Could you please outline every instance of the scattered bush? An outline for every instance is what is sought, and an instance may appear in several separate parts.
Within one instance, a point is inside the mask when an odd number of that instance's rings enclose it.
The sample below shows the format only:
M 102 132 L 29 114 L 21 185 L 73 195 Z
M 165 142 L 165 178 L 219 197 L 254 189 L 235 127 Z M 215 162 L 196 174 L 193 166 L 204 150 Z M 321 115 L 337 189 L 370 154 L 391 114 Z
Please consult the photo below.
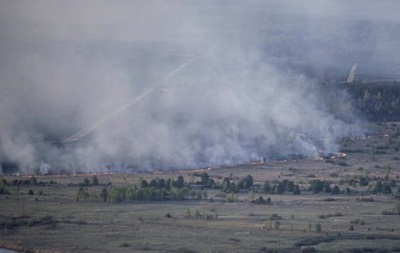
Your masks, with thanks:
M 269 218 L 269 220 L 282 220 L 282 217 L 275 213 L 273 214 L 271 214 Z
M 326 158 L 325 163 L 335 164 L 335 162 L 331 159 L 327 159 Z
M 319 215 L 318 218 L 323 219 L 325 219 L 333 217 L 339 217 L 343 216 L 343 214 L 339 212 L 337 212 L 333 214 Z
M 4 194 L 8 194 L 9 196 L 10 192 L 4 187 L 0 187 L 0 195 Z
M 328 176 L 333 177 L 335 178 L 338 177 L 338 174 L 335 172 L 331 172 L 333 173 L 329 173 L 331 174 Z
M 398 213 L 393 211 L 389 211 L 385 210 L 384 212 L 383 210 L 381 214 L 384 215 L 400 215 L 400 213 Z
M 120 244 L 119 247 L 130 247 L 130 244 L 126 242 L 124 242 Z
M 178 253 L 193 253 L 196 252 L 187 248 L 179 248 L 178 251 Z
M 313 247 L 305 247 L 304 249 L 303 247 L 302 253 L 310 253 L 317 252 L 317 250 Z
M 237 238 L 231 238 L 228 240 L 235 242 L 241 242 L 241 240 Z
M 252 201 L 252 203 L 257 204 L 267 204 L 267 205 L 271 204 L 271 200 L 269 196 L 266 200 L 261 196 L 258 197 L 258 198 Z
M 350 224 L 352 224 L 365 225 L 365 221 L 358 218 L 357 219 L 351 220 L 350 219 Z
M 313 192 L 314 193 L 321 193 L 319 192 L 331 193 L 332 191 L 331 187 L 330 186 L 330 182 L 324 180 L 322 181 L 318 179 L 316 180 L 312 180 L 310 183 L 309 189 L 308 190 Z
M 263 193 L 270 194 L 284 194 L 285 192 L 292 193 L 296 195 L 297 195 L 301 194 L 300 187 L 292 181 L 291 180 L 283 179 L 285 180 L 273 182 L 273 184 L 270 184 L 270 182 L 265 182 L 262 188 Z
M 363 198 L 359 198 L 355 199 L 358 201 L 365 202 L 374 202 L 375 201 L 374 198 L 370 197 L 361 197 Z

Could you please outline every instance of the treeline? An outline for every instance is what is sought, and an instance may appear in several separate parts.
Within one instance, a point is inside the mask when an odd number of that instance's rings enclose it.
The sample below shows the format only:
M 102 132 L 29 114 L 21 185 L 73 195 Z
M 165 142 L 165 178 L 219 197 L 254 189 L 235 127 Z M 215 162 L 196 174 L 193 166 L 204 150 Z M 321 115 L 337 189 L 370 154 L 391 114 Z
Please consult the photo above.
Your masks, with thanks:
M 310 180 L 308 188 L 303 189 L 299 185 L 288 179 L 267 181 L 262 184 L 255 184 L 254 179 L 250 174 L 242 178 L 236 177 L 216 177 L 216 179 L 211 178 L 206 172 L 200 173 L 195 172 L 189 174 L 189 181 L 185 181 L 184 177 L 180 175 L 175 179 L 154 178 L 149 181 L 141 178 L 136 185 L 113 186 L 101 184 L 95 175 L 91 179 L 85 178 L 83 182 L 78 184 L 73 184 L 80 187 L 76 196 L 76 201 L 89 200 L 100 200 L 112 203 L 117 203 L 127 201 L 159 201 L 182 200 L 206 200 L 214 201 L 212 197 L 209 198 L 207 190 L 220 190 L 223 194 L 230 193 L 226 195 L 225 201 L 232 202 L 236 199 L 236 194 L 245 193 L 251 193 L 252 197 L 252 202 L 258 204 L 271 204 L 271 198 L 264 199 L 260 196 L 254 199 L 256 193 L 261 194 L 289 194 L 300 195 L 304 191 L 316 194 L 320 193 L 337 194 L 346 193 L 336 185 L 331 186 L 331 182 L 323 180 Z M 104 187 L 100 190 L 100 185 Z
M 41 186 L 48 185 L 57 184 L 57 182 L 52 180 L 48 181 L 39 181 L 36 179 L 37 178 L 33 176 L 25 179 L 16 179 L 12 181 L 8 181 L 5 179 L 0 179 L 0 186 L 19 186 L 23 185 L 28 186 Z
M 375 82 L 356 82 L 349 84 L 338 84 L 341 88 L 345 88 L 350 94 L 354 99 L 356 107 L 367 116 L 370 120 L 379 121 L 400 121 L 400 82 L 381 82 L 377 81 Z
M 6 179 L 2 178 L 0 180 L 0 195 L 5 194 L 10 195 L 11 193 L 7 188 L 13 186 L 11 187 L 28 186 L 37 186 L 52 185 L 58 183 L 52 180 L 50 181 L 38 181 L 35 176 L 34 178 L 33 176 L 26 179 L 16 179 L 12 181 L 7 181 Z M 28 194 L 32 195 L 33 191 L 31 189 Z
M 179 200 L 191 199 L 198 200 L 207 199 L 208 197 L 207 191 L 202 189 L 193 189 L 184 179 L 181 175 L 175 180 L 170 178 L 166 179 L 160 178 L 152 179 L 149 183 L 146 179 L 141 179 L 138 185 L 116 186 L 108 188 L 104 187 L 99 194 L 95 189 L 80 187 L 76 197 L 77 201 L 84 200 L 97 200 L 101 199 L 110 203 L 117 203 L 125 201 L 131 201 L 135 200 L 146 201 L 156 201 Z M 208 179 L 204 184 L 204 186 L 208 186 Z

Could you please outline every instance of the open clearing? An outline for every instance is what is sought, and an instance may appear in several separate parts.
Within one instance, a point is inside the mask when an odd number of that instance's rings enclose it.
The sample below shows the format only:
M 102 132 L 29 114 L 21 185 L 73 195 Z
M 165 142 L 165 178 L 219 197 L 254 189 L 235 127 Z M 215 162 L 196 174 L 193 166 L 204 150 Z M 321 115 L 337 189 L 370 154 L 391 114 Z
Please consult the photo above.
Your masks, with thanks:
M 93 175 L 36 176 L 37 181 L 44 184 L 12 184 L 16 180 L 31 180 L 26 176 L 3 176 L 3 187 L 9 194 L 0 194 L 0 241 L 2 247 L 34 252 L 240 252 L 400 252 L 400 207 L 399 203 L 400 167 L 400 148 L 399 123 L 387 123 L 376 127 L 375 133 L 367 138 L 341 140 L 342 149 L 346 156 L 314 160 L 280 161 L 203 170 L 199 171 L 175 171 L 132 174 L 97 174 L 99 185 L 80 185 L 86 178 L 91 179 Z M 116 203 L 105 202 L 98 196 L 104 187 L 109 191 L 116 186 L 138 186 L 143 179 L 149 181 L 156 178 L 175 179 L 180 175 L 184 177 L 185 183 L 192 181 L 192 188 L 197 187 L 208 194 L 200 199 L 188 197 L 183 200 L 148 201 L 140 200 L 126 200 Z M 236 183 L 249 174 L 254 178 L 253 190 L 243 190 L 233 193 L 222 192 L 220 188 L 205 188 L 197 184 L 203 171 L 219 186 L 225 177 Z M 265 181 L 276 184 L 288 179 L 301 187 L 301 195 L 286 192 L 280 194 L 262 191 Z M 317 179 L 340 187 L 338 195 L 323 191 L 316 193 L 309 189 L 312 181 Z M 92 196 L 78 200 L 77 195 L 81 187 Z M 259 197 L 272 199 L 270 204 L 251 202 Z M 391 192 L 376 191 L 377 184 L 382 184 L 384 190 L 389 184 Z

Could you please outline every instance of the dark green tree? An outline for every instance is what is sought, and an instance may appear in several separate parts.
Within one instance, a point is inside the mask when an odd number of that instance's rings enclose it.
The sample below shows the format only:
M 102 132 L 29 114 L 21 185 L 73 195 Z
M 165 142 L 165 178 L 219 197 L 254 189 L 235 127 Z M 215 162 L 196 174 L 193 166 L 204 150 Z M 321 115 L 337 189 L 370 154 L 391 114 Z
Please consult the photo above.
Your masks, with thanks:
M 157 185 L 158 183 L 158 188 L 162 189 L 166 187 L 166 184 L 164 179 L 162 178 L 158 180 Z
M 301 193 L 301 191 L 299 185 L 295 185 L 293 189 L 293 194 L 296 195 L 300 195 Z
M 384 185 L 383 183 L 382 193 L 387 194 L 391 194 L 392 192 L 391 186 L 389 184 L 385 183 Z
M 142 179 L 140 183 L 140 188 L 143 188 L 141 189 L 146 188 L 149 186 L 148 182 L 144 179 Z
M 229 192 L 230 190 L 230 182 L 229 178 L 225 177 L 223 180 L 221 187 L 221 190 L 224 192 Z
M 373 193 L 381 193 L 383 189 L 383 185 L 381 181 L 379 180 L 378 180 L 375 185 L 374 190 L 373 188 Z
M 285 191 L 289 192 L 293 192 L 294 190 L 294 188 L 295 186 L 293 181 L 287 181 L 287 183 L 285 185 Z
M 337 195 L 335 194 L 340 194 L 340 188 L 336 185 L 334 185 L 332 189 L 331 193 Z
M 270 182 L 265 182 L 263 186 L 263 192 L 266 193 L 271 193 L 271 187 L 269 183 Z
M 83 185 L 86 186 L 90 185 L 90 180 L 87 178 L 85 178 L 83 182 Z
M 183 188 L 184 186 L 184 179 L 182 175 L 179 175 L 176 181 L 175 182 L 174 186 L 178 188 L 179 189 Z
M 201 184 L 206 187 L 208 186 L 209 182 L 209 175 L 205 172 L 201 174 Z
M 37 181 L 36 177 L 32 176 L 32 178 L 31 176 L 29 180 L 31 185 L 37 185 Z
M 330 183 L 326 181 L 324 181 L 323 184 L 323 192 L 327 193 L 331 193 L 331 190 Z
M 157 180 L 156 179 L 152 179 L 149 184 L 149 187 L 156 188 L 158 188 Z
M 283 182 L 279 182 L 276 188 L 276 192 L 274 193 L 279 194 L 283 194 L 285 191 L 285 184 Z
M 108 193 L 107 188 L 104 188 L 101 190 L 100 197 L 101 198 L 105 201 L 107 201 L 108 195 Z
M 318 180 L 312 180 L 310 183 L 309 191 L 312 191 L 314 193 L 321 193 L 319 192 L 323 191 L 324 187 L 324 182 L 320 180 L 316 179 Z
M 95 174 L 92 178 L 92 185 L 96 186 L 99 185 L 99 181 L 97 176 Z
M 243 178 L 239 181 L 238 186 L 237 184 L 238 189 L 251 189 L 249 188 L 253 187 L 254 181 L 252 176 L 250 175 L 248 175 L 244 178 Z

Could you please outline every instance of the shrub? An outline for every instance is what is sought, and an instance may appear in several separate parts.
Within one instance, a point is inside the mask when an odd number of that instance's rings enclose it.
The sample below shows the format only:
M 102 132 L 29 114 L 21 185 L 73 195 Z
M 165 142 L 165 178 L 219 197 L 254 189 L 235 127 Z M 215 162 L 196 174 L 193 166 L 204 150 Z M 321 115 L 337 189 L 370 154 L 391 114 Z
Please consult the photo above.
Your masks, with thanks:
M 125 198 L 125 188 L 121 187 L 122 188 L 113 187 L 108 194 L 107 202 L 108 201 L 110 203 L 118 203 L 122 202 Z
M 259 196 L 258 198 L 252 201 L 252 203 L 259 204 L 266 204 L 266 202 L 262 196 Z
M 331 213 L 324 215 L 319 215 L 318 218 L 323 219 L 331 218 L 332 217 L 339 217 L 343 216 L 343 214 L 339 212 L 335 212 L 337 213 L 329 214 Z
M 354 224 L 365 225 L 365 221 L 358 218 L 357 219 L 351 220 L 350 219 L 350 224 Z
M 374 202 L 375 201 L 374 198 L 370 197 L 364 197 L 360 198 L 355 199 L 362 202 Z
M 274 228 L 277 230 L 279 230 L 281 223 L 281 222 L 277 220 L 277 221 L 274 222 Z
M 185 217 L 187 218 L 191 218 L 191 209 L 189 208 L 186 209 L 186 213 Z
M 29 181 L 31 185 L 37 185 L 37 181 L 36 177 L 32 176 L 33 177 L 30 177 Z
M 270 215 L 269 220 L 281 220 L 282 218 L 282 217 L 275 213 Z
M 367 177 L 363 176 L 359 176 L 359 185 L 362 186 L 367 186 L 369 182 L 369 179 Z
M 322 228 L 321 229 L 321 224 L 319 223 L 318 222 L 315 226 L 316 232 L 319 233 L 321 232 Z
M 89 194 L 86 190 L 81 187 L 80 187 L 79 191 L 78 189 L 77 198 L 76 196 L 77 201 L 81 200 L 85 200 L 89 198 Z
M 128 187 L 127 187 L 125 192 L 125 196 L 127 200 L 132 200 L 136 199 L 136 193 L 135 189 L 132 189 L 134 188 L 130 186 Z
M 317 252 L 317 250 L 313 247 L 305 247 L 304 249 L 303 247 L 302 253 L 310 253 Z
M 227 201 L 225 202 L 234 202 L 235 201 L 235 197 L 234 193 L 230 193 L 232 194 L 227 195 L 225 200 Z
M 130 244 L 126 242 L 124 242 L 120 244 L 119 247 L 130 247 Z
M 179 248 L 178 251 L 178 253 L 193 253 L 196 252 L 187 248 Z

